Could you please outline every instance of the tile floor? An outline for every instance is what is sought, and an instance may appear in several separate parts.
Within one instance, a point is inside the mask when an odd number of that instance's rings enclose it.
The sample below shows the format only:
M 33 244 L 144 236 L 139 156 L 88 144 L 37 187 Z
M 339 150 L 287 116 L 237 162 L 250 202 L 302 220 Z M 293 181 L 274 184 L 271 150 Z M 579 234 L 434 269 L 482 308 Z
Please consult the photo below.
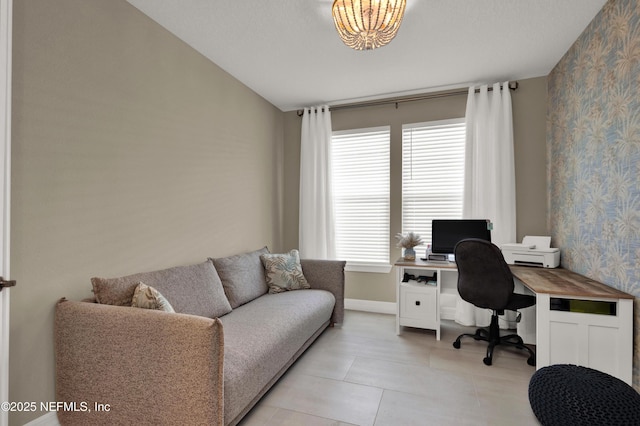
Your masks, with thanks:
M 304 354 L 243 420 L 241 426 L 274 425 L 377 425 L 539 425 L 529 406 L 527 393 L 529 380 L 536 369 L 526 364 L 527 357 L 516 350 L 499 348 L 495 351 L 493 366 L 485 366 L 482 361 L 487 345 L 469 338 L 462 340 L 462 347 L 457 351 L 451 344 L 461 332 L 473 332 L 475 328 L 463 327 L 451 321 L 443 321 L 440 342 L 436 341 L 434 331 L 405 328 L 399 337 L 395 332 L 395 316 L 347 310 L 344 324 L 328 329 Z

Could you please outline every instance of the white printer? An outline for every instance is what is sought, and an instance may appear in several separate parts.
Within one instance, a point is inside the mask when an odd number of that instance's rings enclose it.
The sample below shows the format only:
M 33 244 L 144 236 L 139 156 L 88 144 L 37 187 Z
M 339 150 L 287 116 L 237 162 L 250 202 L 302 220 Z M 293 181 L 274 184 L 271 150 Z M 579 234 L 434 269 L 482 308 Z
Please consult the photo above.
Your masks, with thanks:
M 559 266 L 560 262 L 560 250 L 557 248 L 551 248 L 550 243 L 551 237 L 547 236 L 524 236 L 522 243 L 505 244 L 500 247 L 507 264 L 518 265 L 535 266 L 547 268 L 555 268 Z

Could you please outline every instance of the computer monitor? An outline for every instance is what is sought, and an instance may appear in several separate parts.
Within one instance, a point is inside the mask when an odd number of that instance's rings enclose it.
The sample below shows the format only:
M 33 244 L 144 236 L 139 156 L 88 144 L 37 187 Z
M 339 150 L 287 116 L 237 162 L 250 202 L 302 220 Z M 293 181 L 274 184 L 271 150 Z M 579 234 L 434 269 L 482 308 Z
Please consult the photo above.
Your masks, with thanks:
M 446 255 L 453 254 L 455 245 L 461 240 L 469 238 L 476 238 L 491 241 L 491 224 L 490 220 L 483 219 L 479 220 L 473 219 L 458 219 L 454 220 L 448 219 L 434 219 L 432 222 L 432 252 L 438 254 L 444 254 Z

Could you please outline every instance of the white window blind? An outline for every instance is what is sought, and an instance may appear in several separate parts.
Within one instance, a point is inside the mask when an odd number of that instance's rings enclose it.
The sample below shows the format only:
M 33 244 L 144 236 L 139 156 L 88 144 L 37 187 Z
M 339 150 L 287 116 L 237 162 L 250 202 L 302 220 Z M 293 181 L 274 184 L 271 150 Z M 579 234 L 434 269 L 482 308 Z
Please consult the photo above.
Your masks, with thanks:
M 431 242 L 431 220 L 436 219 L 462 219 L 462 211 L 464 176 L 465 124 L 464 118 L 439 121 L 403 125 L 402 196 L 402 232 L 417 232 L 427 244 Z
M 390 180 L 390 128 L 386 126 L 373 128 L 333 132 L 332 141 L 332 178 L 336 241 L 336 254 L 339 259 L 346 259 L 349 265 L 372 265 L 389 264 Z

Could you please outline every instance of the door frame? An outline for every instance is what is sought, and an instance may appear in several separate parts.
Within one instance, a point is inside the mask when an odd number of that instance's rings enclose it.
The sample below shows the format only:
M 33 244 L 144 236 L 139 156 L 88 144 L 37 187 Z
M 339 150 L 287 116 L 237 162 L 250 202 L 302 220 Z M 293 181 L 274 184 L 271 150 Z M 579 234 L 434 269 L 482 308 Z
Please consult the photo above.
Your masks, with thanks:
M 8 280 L 10 276 L 10 205 L 11 179 L 11 114 L 12 48 L 12 12 L 13 0 L 0 0 L 0 275 Z M 0 291 L 0 402 L 9 402 L 9 350 L 10 288 L 5 288 Z M 0 410 L 0 426 L 8 426 L 8 412 Z

